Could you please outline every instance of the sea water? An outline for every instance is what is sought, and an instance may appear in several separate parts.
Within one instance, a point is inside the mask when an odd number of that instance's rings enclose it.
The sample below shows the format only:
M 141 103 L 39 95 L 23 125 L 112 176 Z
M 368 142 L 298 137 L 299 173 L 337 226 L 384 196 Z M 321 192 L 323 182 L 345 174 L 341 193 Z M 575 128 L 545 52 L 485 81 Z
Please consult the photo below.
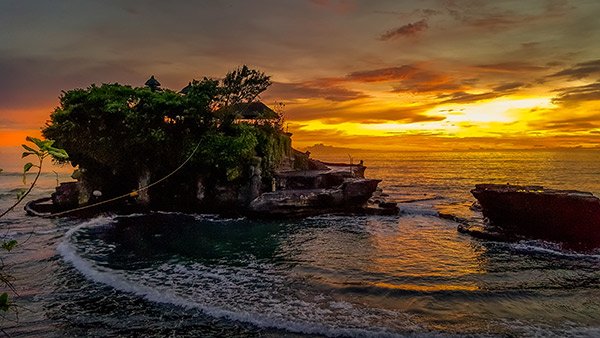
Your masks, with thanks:
M 4 271 L 11 274 L 17 294 L 12 296 L 17 305 L 2 321 L 2 328 L 12 336 L 353 336 L 393 337 L 398 336 L 600 336 L 600 252 L 571 252 L 554 243 L 533 240 L 509 243 L 481 240 L 456 232 L 457 223 L 437 217 L 439 211 L 451 211 L 478 222 L 482 216 L 468 208 L 474 200 L 468 191 L 478 183 L 536 184 L 552 188 L 585 190 L 600 195 L 600 153 L 589 151 L 509 151 L 505 152 L 352 153 L 353 161 L 364 160 L 367 177 L 384 179 L 380 185 L 393 201 L 400 202 L 401 216 L 347 216 L 325 215 L 298 220 L 256 221 L 245 219 L 224 219 L 214 215 L 157 213 L 122 216 L 104 215 L 87 220 L 64 218 L 50 220 L 26 216 L 21 208 L 0 219 L 2 235 L 20 242 L 10 254 L 3 253 Z M 21 184 L 19 174 L 0 174 L 0 208 L 9 206 Z M 32 197 L 48 196 L 56 182 L 54 175 L 45 175 Z M 327 161 L 348 161 L 347 154 L 317 155 Z

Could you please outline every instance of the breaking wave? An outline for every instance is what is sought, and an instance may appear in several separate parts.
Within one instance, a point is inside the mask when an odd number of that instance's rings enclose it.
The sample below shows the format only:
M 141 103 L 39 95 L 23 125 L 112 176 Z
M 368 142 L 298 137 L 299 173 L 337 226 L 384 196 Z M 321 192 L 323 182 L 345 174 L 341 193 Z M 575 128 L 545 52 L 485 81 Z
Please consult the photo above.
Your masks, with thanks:
M 390 321 L 398 320 L 401 314 L 384 310 L 359 308 L 348 302 L 336 300 L 323 293 L 300 297 L 290 297 L 287 290 L 285 276 L 280 275 L 269 266 L 258 264 L 250 264 L 246 267 L 231 267 L 209 266 L 197 263 L 185 262 L 167 262 L 151 269 L 136 271 L 114 270 L 83 257 L 78 250 L 75 237 L 78 233 L 87 229 L 113 226 L 117 217 L 100 217 L 84 223 L 68 231 L 58 247 L 58 251 L 61 256 L 90 281 L 107 285 L 117 290 L 135 295 L 152 302 L 174 305 L 189 309 L 196 309 L 207 315 L 217 318 L 247 323 L 260 327 L 279 329 L 297 333 L 333 336 L 360 336 L 391 337 L 404 336 L 409 332 L 414 333 L 417 327 L 411 327 L 407 318 L 402 318 L 405 333 L 401 335 L 384 327 L 377 327 L 373 321 L 383 322 L 382 317 Z

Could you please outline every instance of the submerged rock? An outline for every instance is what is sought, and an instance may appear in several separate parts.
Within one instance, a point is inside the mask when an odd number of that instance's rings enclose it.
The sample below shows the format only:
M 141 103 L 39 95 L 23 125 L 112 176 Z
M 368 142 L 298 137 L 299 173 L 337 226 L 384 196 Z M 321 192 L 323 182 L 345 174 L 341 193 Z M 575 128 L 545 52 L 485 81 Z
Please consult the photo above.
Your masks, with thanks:
M 528 186 L 485 184 L 479 184 L 471 192 L 480 204 L 483 215 L 487 220 L 489 224 L 504 232 L 511 234 L 533 238 L 556 241 L 584 247 L 600 247 L 600 199 L 588 192 L 547 189 L 541 186 Z

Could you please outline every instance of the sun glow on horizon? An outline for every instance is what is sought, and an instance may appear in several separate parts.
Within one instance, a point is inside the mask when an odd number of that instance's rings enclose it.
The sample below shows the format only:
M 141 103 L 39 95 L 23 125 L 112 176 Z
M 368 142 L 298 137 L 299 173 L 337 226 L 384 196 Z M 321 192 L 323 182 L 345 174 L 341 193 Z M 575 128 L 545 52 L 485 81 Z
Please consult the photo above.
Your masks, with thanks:
M 427 111 L 422 115 L 434 117 L 443 116 L 442 120 L 434 121 L 411 122 L 407 123 L 399 121 L 383 121 L 378 123 L 350 122 L 328 123 L 320 119 L 305 121 L 297 127 L 297 132 L 335 131 L 348 136 L 386 136 L 398 134 L 406 135 L 427 133 L 442 136 L 481 136 L 488 135 L 492 132 L 522 132 L 526 130 L 526 121 L 533 118 L 531 112 L 537 110 L 556 108 L 550 97 L 538 97 L 534 98 L 504 98 L 478 103 L 455 105 L 440 105 Z M 387 106 L 384 102 L 383 106 Z
M 522 114 L 523 110 L 529 111 L 533 109 L 551 109 L 556 107 L 552 102 L 550 97 L 541 97 L 537 98 L 505 99 L 499 99 L 486 102 L 466 105 L 462 105 L 458 110 L 450 108 L 446 112 L 446 121 L 453 122 L 468 122 L 472 123 L 479 122 L 491 122 L 508 123 L 523 119 L 527 114 Z

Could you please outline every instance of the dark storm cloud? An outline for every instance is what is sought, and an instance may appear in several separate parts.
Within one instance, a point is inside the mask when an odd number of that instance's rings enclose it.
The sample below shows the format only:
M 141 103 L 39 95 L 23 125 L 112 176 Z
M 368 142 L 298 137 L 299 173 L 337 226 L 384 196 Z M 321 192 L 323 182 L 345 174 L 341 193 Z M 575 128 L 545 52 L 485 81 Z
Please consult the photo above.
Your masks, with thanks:
M 522 82 L 513 82 L 511 83 L 507 83 L 499 85 L 492 89 L 496 92 L 503 92 L 512 91 L 523 87 L 527 85 L 526 84 Z
M 537 21 L 563 17 L 568 12 L 575 9 L 569 1 L 557 0 L 549 0 L 544 2 L 533 10 L 525 13 L 522 8 L 515 6 L 508 8 L 501 8 L 501 3 L 479 0 L 465 0 L 461 1 L 453 0 L 443 0 L 442 3 L 448 15 L 464 25 L 480 29 L 490 30 L 509 29 L 527 25 Z
M 562 88 L 555 90 L 558 94 L 555 98 L 551 101 L 556 104 L 567 105 L 576 105 L 585 102 L 592 101 L 596 101 L 600 100 L 600 80 L 590 84 L 579 86 Z
M 600 113 L 596 113 L 591 115 L 569 118 L 557 119 L 553 119 L 549 121 L 542 121 L 534 122 L 530 124 L 531 127 L 536 129 L 551 130 L 557 130 L 565 132 L 569 132 L 582 131 L 593 129 L 600 128 Z
M 379 36 L 379 40 L 386 41 L 403 37 L 414 36 L 421 32 L 425 30 L 429 27 L 427 21 L 425 19 L 412 23 L 406 24 L 394 29 L 388 31 Z
M 576 80 L 585 78 L 594 75 L 600 74 L 600 59 L 596 60 L 580 63 L 576 64 L 575 66 L 564 69 L 554 74 L 550 75 L 550 77 L 566 77 L 570 79 Z
M 321 98 L 326 100 L 339 102 L 359 99 L 368 97 L 367 95 L 359 91 L 347 89 L 345 88 L 330 84 L 324 81 L 308 81 L 310 82 L 296 83 L 274 83 L 264 95 L 265 98 L 272 98 L 278 100 L 283 100 L 308 99 Z
M 482 64 L 474 66 L 474 68 L 485 71 L 489 72 L 510 73 L 522 73 L 539 72 L 547 70 L 547 67 L 540 66 L 526 62 L 500 62 L 502 63 L 486 64 Z
M 399 93 L 407 92 L 408 93 L 419 93 L 442 92 L 455 91 L 463 89 L 465 85 L 458 83 L 457 80 L 448 75 L 443 73 L 425 69 L 412 65 L 403 65 L 403 66 L 353 72 L 346 76 L 346 80 L 366 83 L 375 82 L 397 82 L 393 87 L 392 92 Z
M 493 92 L 487 92 L 483 93 L 475 94 L 464 92 L 457 92 L 455 93 L 441 95 L 437 97 L 442 100 L 440 103 L 461 103 L 465 104 L 472 103 L 480 101 L 492 99 L 503 96 L 503 93 Z
M 397 67 L 382 68 L 371 70 L 359 71 L 348 74 L 346 77 L 348 80 L 362 82 L 379 82 L 396 81 L 401 80 L 417 72 L 419 70 L 415 67 L 410 65 L 404 65 Z
M 140 81 L 144 78 L 128 67 L 127 62 L 112 63 L 107 61 L 99 62 L 76 58 L 69 59 L 29 58 L 6 58 L 2 57 L 0 63 L 0 109 L 32 108 L 58 101 L 58 97 L 62 91 L 79 87 L 88 87 L 91 83 L 118 82 L 126 82 L 137 77 Z

